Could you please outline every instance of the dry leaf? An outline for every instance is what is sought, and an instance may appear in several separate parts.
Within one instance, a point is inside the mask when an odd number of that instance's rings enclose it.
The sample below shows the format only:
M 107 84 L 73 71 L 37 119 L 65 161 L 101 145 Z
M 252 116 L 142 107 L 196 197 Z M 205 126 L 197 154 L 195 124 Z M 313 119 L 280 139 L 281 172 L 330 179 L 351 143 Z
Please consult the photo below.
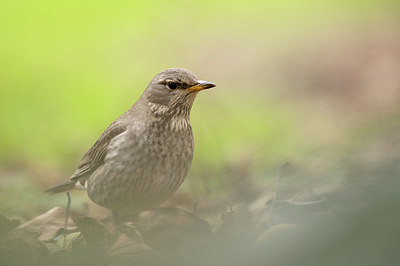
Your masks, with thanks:
M 179 208 L 169 207 L 164 207 L 145 212 L 140 215 L 137 221 L 137 226 L 142 234 L 143 240 L 150 246 L 159 250 L 169 250 L 193 244 L 200 243 L 211 239 L 212 233 L 209 224 L 205 221 L 194 215 L 186 211 Z

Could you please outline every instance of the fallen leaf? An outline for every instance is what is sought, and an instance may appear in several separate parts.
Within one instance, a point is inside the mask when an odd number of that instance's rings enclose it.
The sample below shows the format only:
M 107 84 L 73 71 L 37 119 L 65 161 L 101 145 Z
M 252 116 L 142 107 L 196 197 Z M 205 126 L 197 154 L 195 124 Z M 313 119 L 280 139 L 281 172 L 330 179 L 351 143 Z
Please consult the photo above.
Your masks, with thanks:
M 163 207 L 141 213 L 137 221 L 137 226 L 142 235 L 144 242 L 157 250 L 169 250 L 178 248 L 189 245 L 201 243 L 211 239 L 212 237 L 212 233 L 209 224 L 200 218 L 182 209 L 173 207 Z

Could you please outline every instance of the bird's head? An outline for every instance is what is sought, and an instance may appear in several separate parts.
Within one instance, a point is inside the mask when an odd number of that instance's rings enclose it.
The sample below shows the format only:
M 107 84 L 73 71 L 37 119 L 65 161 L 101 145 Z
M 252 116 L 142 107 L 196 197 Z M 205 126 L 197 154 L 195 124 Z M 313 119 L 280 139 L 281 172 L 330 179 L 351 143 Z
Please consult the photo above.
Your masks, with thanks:
M 196 95 L 199 91 L 215 87 L 215 84 L 205 81 L 199 80 L 194 74 L 194 73 L 188 70 L 180 68 L 171 68 L 161 72 L 154 77 L 146 89 L 143 95 L 144 99 L 147 103 L 153 113 L 158 116 L 172 116 L 176 115 L 189 116 L 190 110 Z

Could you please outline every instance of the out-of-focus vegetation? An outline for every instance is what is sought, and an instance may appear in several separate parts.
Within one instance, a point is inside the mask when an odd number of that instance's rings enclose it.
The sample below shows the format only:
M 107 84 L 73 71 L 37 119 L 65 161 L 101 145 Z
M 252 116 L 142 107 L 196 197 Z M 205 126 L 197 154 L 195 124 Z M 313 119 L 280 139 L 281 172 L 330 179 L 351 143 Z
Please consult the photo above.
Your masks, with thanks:
M 315 201 L 328 196 L 329 207 L 322 207 L 329 212 L 347 205 L 355 210 L 354 224 L 362 223 L 364 215 L 380 230 L 379 219 L 372 219 L 373 214 L 382 215 L 381 209 L 389 211 L 399 202 L 395 187 L 400 155 L 400 5 L 398 1 L 285 1 L 56 1 L 2 1 L 0 8 L 0 214 L 26 221 L 55 206 L 65 206 L 65 195 L 52 196 L 42 195 L 41 190 L 66 178 L 73 172 L 80 158 L 109 124 L 132 105 L 156 73 L 170 67 L 185 67 L 196 73 L 199 78 L 215 82 L 217 88 L 199 94 L 193 109 L 191 119 L 195 137 L 195 156 L 190 174 L 184 185 L 170 203 L 190 210 L 195 202 L 200 216 L 208 221 L 215 233 L 221 221 L 221 213 L 245 206 L 247 212 L 265 208 L 264 203 L 277 199 L 273 195 L 296 201 Z M 108 213 L 95 207 L 82 192 L 73 192 L 72 211 L 103 219 Z M 279 167 L 286 162 L 290 163 L 282 173 L 279 193 L 275 191 L 274 180 Z M 281 217 L 270 213 L 253 219 L 265 221 L 263 229 L 272 227 L 271 218 Z M 282 243 L 268 239 L 266 246 L 278 249 Z M 348 219 L 334 212 L 333 217 L 348 225 Z M 318 220 L 309 222 L 320 231 L 322 223 Z M 371 198 L 375 200 L 370 208 L 360 210 Z M 360 226 L 348 232 L 363 234 Z M 311 241 L 306 235 L 295 239 Z M 364 226 L 371 231 L 371 223 Z M 392 213 L 389 218 L 399 217 Z

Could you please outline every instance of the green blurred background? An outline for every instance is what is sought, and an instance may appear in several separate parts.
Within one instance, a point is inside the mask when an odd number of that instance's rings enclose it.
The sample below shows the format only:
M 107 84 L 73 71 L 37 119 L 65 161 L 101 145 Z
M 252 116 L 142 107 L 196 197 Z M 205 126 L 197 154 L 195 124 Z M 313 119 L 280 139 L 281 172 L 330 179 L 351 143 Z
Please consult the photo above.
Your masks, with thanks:
M 275 1 L 47 1 L 2 1 L 0 8 L 0 213 L 25 217 L 31 217 L 53 206 L 65 203 L 65 195 L 51 197 L 41 194 L 41 190 L 66 178 L 73 172 L 81 157 L 108 125 L 135 102 L 155 74 L 169 67 L 182 67 L 192 70 L 201 79 L 216 82 L 217 88 L 199 94 L 193 109 L 191 119 L 195 137 L 195 156 L 189 177 L 181 190 L 195 200 L 229 193 L 233 182 L 239 182 L 233 176 L 245 176 L 258 185 L 266 184 L 273 178 L 280 165 L 287 161 L 293 165 L 294 173 L 322 178 L 327 182 L 340 183 L 341 178 L 349 175 L 346 165 L 383 167 L 386 162 L 397 160 L 399 154 L 400 112 L 400 6 L 398 1 Z M 83 202 L 88 201 L 81 192 L 76 195 Z

